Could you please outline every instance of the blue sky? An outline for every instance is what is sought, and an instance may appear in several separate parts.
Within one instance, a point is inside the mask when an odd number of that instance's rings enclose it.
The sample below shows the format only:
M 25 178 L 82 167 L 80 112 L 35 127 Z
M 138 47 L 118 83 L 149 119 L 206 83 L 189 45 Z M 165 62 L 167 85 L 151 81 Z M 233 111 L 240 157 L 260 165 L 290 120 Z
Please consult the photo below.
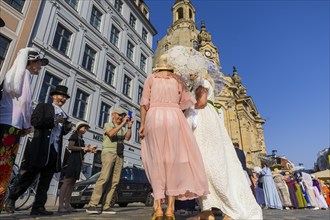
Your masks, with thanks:
M 230 0 L 191 0 L 196 10 L 196 23 L 199 28 L 201 20 L 205 20 L 207 30 L 213 35 L 212 40 L 219 50 L 222 69 L 227 74 L 232 74 L 232 66 L 235 65 L 244 85 L 247 89 L 247 95 L 251 95 L 262 118 L 267 120 L 263 126 L 265 133 L 265 141 L 268 153 L 275 149 L 278 151 L 278 155 L 284 155 L 296 164 L 303 163 L 306 168 L 312 168 L 319 151 L 329 146 L 329 38 L 329 10 L 329 0 L 307 0 L 303 1 L 293 0 L 284 0 L 270 1 L 266 0 L 254 1 L 246 0 L 242 1 Z M 167 28 L 172 25 L 172 15 L 171 8 L 176 0 L 144 0 L 150 9 L 150 18 L 158 33 L 154 38 L 153 50 L 155 50 L 157 40 L 166 35 Z

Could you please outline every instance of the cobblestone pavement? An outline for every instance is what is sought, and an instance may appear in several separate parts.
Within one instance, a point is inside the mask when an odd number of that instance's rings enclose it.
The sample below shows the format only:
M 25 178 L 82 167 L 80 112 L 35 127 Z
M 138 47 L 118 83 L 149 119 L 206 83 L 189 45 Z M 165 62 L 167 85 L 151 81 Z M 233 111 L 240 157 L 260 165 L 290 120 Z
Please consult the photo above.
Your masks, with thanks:
M 33 219 L 64 219 L 88 220 L 91 219 L 96 220 L 100 219 L 123 220 L 150 220 L 151 216 L 152 208 L 146 207 L 142 204 L 138 203 L 128 205 L 128 207 L 122 208 L 116 206 L 114 210 L 118 212 L 114 215 L 106 214 L 87 214 L 84 209 L 78 209 L 78 212 L 63 215 L 56 212 L 57 207 L 52 206 L 48 206 L 46 210 L 54 211 L 54 215 L 50 216 L 42 217 L 33 217 L 29 215 L 30 211 L 31 210 L 15 212 L 14 214 L 8 214 L 3 211 L 0 215 L 0 220 L 22 219 L 26 220 Z M 330 220 L 330 210 L 273 210 L 269 209 L 267 210 L 263 210 L 264 220 L 279 220 L 281 219 L 286 220 Z M 184 216 L 176 215 L 176 220 L 184 220 L 187 218 Z M 215 220 L 222 220 L 222 216 L 217 216 Z

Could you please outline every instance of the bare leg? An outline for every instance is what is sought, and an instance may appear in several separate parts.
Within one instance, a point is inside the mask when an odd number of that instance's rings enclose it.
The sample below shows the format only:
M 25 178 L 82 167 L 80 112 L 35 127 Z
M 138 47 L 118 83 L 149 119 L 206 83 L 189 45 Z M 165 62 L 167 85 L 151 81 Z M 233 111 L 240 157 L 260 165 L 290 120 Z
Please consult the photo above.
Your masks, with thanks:
M 64 204 L 67 191 L 70 184 L 70 179 L 64 179 L 63 183 L 60 190 L 59 201 L 59 205 L 58 209 L 60 212 L 64 212 L 66 211 L 65 206 Z
M 70 211 L 72 211 L 72 208 L 70 204 L 71 195 L 73 190 L 74 185 L 76 181 L 76 180 L 72 178 L 68 179 L 70 180 L 69 182 L 65 196 L 64 202 L 65 204 L 65 208 Z

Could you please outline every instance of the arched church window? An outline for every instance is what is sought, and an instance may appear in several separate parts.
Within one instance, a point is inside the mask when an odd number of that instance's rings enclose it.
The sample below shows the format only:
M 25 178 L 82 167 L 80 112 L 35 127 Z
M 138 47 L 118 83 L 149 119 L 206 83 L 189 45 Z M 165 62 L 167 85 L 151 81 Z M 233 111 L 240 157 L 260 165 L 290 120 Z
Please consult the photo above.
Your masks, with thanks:
M 179 8 L 177 11 L 177 19 L 182 19 L 183 17 L 183 8 Z
M 193 10 L 189 9 L 189 18 L 192 19 L 193 15 L 192 11 Z
M 168 44 L 164 45 L 164 51 L 167 51 L 168 49 Z

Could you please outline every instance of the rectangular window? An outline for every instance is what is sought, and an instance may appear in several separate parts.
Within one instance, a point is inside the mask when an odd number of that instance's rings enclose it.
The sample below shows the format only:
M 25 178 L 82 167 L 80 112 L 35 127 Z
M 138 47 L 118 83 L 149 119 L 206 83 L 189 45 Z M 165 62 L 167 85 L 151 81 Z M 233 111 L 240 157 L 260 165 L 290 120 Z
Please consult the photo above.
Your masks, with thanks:
M 129 97 L 130 97 L 131 81 L 131 80 L 128 76 L 124 75 L 124 79 L 123 90 L 123 94 Z
M 65 0 L 65 2 L 67 2 L 73 9 L 77 10 L 78 2 L 80 0 Z
M 50 94 L 55 88 L 56 86 L 60 84 L 61 80 L 60 78 L 56 77 L 50 73 L 48 72 L 46 72 L 43 80 L 39 96 L 38 101 L 40 103 L 52 103 L 52 100 Z
M 90 20 L 90 24 L 98 30 L 100 30 L 100 29 L 102 14 L 95 6 L 93 6 L 91 15 Z
M 138 95 L 137 104 L 140 104 L 143 90 L 143 87 L 139 86 L 138 89 Z
M 8 50 L 11 40 L 1 35 L 0 36 L 0 69 L 1 71 L 2 67 L 3 64 L 8 51 Z
M 129 23 L 132 28 L 135 28 L 136 23 L 136 19 L 133 14 L 130 14 L 130 18 Z
M 8 4 L 18 11 L 21 12 L 22 12 L 23 7 L 25 2 L 25 0 L 4 0 L 4 2 L 8 3 Z
M 127 50 L 126 54 L 127 58 L 128 58 L 133 61 L 134 47 L 134 45 L 129 41 L 128 40 L 127 46 Z
M 103 102 L 101 102 L 101 106 L 99 119 L 98 126 L 102 128 L 103 128 L 105 123 L 109 121 L 110 111 L 111 106 Z
M 139 136 L 140 122 L 138 121 L 136 121 L 136 125 L 135 138 L 135 142 L 137 143 L 141 143 L 140 136 Z
M 73 112 L 73 116 L 80 119 L 84 120 L 86 115 L 87 109 L 88 100 L 89 96 L 88 94 L 79 89 L 77 89 L 76 97 L 75 99 Z
M 118 48 L 119 36 L 120 31 L 113 25 L 112 25 L 110 38 L 110 42 L 115 46 Z
M 147 71 L 145 71 L 146 67 L 146 60 L 147 58 L 142 54 L 141 53 L 140 64 L 140 69 L 145 72 Z
M 68 49 L 69 46 L 72 33 L 68 30 L 62 25 L 59 23 L 58 23 L 52 46 L 55 48 L 59 51 L 66 55 L 67 55 Z
M 115 0 L 114 8 L 119 12 L 121 13 L 122 9 L 122 4 L 123 6 L 122 0 Z
M 83 68 L 85 68 L 87 70 L 92 72 L 93 70 L 94 63 L 95 61 L 96 51 L 94 50 L 86 44 L 84 53 L 83 58 L 82 64 Z
M 105 74 L 105 78 L 104 80 L 107 84 L 112 85 L 113 85 L 115 73 L 116 66 L 112 64 L 108 61 L 107 60 L 107 64 Z
M 143 28 L 142 31 L 142 39 L 145 41 L 147 41 L 148 32 Z

